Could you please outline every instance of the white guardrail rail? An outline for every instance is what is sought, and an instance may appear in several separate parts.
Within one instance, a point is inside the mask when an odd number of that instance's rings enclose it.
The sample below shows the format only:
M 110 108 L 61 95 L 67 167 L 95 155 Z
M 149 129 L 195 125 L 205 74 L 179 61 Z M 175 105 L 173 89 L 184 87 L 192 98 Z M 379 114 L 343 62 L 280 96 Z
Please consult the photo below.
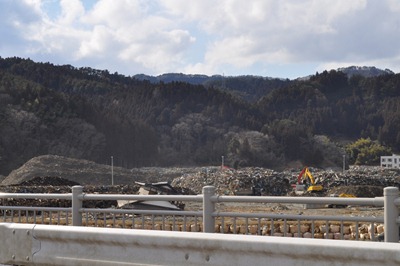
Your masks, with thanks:
M 270 237 L 260 237 L 249 235 L 242 235 L 138 230 L 85 227 L 0 223 L 0 234 L 2 241 L 0 252 L 0 263 L 14 265 L 131 265 L 267 265 L 317 265 L 321 266 L 336 265 L 372 265 L 400 265 L 400 255 L 398 243 L 372 242 L 356 242 L 351 241 Z
M 400 265 L 399 224 L 399 190 L 396 186 L 384 188 L 384 197 L 374 198 L 292 197 L 238 196 L 220 196 L 215 194 L 215 188 L 211 186 L 203 187 L 203 195 L 151 195 L 85 194 L 82 186 L 74 186 L 69 194 L 0 193 L 0 199 L 60 199 L 71 201 L 71 207 L 0 206 L 0 237 L 2 241 L 0 248 L 0 263 L 22 265 L 154 265 L 334 265 Z M 346 204 L 354 206 L 367 206 L 384 207 L 384 217 L 322 216 L 290 215 L 267 213 L 254 213 L 222 212 L 217 209 L 219 203 L 227 202 L 317 204 Z M 141 210 L 130 210 L 111 208 L 83 208 L 86 200 L 118 200 L 193 201 L 201 203 L 201 210 L 195 211 Z M 393 243 L 376 242 L 375 233 L 371 233 L 370 241 L 344 241 L 346 232 L 345 227 L 350 223 L 354 224 L 356 233 L 354 240 L 359 240 L 359 222 L 369 223 L 373 232 L 377 223 L 384 226 L 384 241 Z M 308 239 L 298 233 L 305 222 L 309 225 L 312 239 Z M 338 240 L 328 240 L 331 224 L 339 228 Z M 326 229 L 323 239 L 319 239 L 314 233 L 316 224 Z M 290 234 L 293 237 L 274 237 L 274 229 L 278 223 L 283 235 Z M 261 237 L 263 227 L 269 227 L 268 237 Z M 298 230 L 295 234 L 288 233 L 289 228 Z M 224 231 L 228 224 L 230 232 Z M 152 230 L 133 230 L 135 229 L 154 229 Z M 226 223 L 231 218 L 231 224 Z

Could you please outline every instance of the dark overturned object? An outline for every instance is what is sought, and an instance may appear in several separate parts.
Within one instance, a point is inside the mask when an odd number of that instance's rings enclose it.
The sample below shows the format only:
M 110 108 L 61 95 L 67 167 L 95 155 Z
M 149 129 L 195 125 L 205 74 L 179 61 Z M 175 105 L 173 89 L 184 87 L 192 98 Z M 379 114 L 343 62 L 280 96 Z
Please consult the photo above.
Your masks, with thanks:
M 135 209 L 158 210 L 183 210 L 185 205 L 179 201 L 146 201 L 136 200 L 130 201 L 122 200 L 118 200 L 118 207 L 122 209 Z M 148 183 L 136 182 L 135 183 L 141 186 L 139 190 L 139 195 L 183 195 L 180 193 L 167 182 Z

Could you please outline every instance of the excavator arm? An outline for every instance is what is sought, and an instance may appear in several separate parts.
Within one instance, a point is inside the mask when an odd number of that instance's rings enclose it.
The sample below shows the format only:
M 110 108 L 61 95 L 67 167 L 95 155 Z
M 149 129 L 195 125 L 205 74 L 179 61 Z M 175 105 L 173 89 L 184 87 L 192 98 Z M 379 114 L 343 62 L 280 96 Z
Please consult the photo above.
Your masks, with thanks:
M 315 180 L 308 168 L 306 168 L 305 173 L 305 174 L 309 179 L 311 184 L 314 185 L 315 185 Z
M 304 167 L 298 176 L 297 184 L 300 184 L 298 185 L 302 184 L 302 181 L 301 181 L 304 174 L 307 169 L 307 167 Z
M 298 184 L 302 184 L 301 183 L 302 178 L 307 178 L 310 180 L 310 184 L 311 184 L 307 189 L 307 191 L 311 191 L 314 192 L 318 191 L 322 191 L 323 189 L 322 185 L 317 185 L 315 184 L 315 180 L 308 168 L 309 167 L 304 167 L 300 174 L 299 173 L 298 180 Z M 304 177 L 305 176 L 307 177 Z

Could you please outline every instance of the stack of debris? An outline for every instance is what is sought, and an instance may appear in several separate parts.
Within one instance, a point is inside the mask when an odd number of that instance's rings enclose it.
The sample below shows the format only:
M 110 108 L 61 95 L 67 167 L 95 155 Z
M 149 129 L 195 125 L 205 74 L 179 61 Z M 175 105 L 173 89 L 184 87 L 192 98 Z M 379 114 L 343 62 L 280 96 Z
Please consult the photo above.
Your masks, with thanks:
M 80 184 L 70 180 L 58 177 L 36 177 L 32 179 L 24 182 L 19 185 L 5 186 L 1 187 L 0 191 L 6 193 L 37 193 L 41 194 L 54 193 L 58 193 L 62 194 L 67 193 L 71 193 L 72 189 L 72 186 Z M 7 206 L 25 206 L 48 207 L 71 207 L 71 200 L 59 200 L 51 199 L 47 200 L 41 199 L 28 199 L 8 198 L 6 199 L 0 199 L 0 205 Z M 83 187 L 84 193 L 97 194 L 137 194 L 140 186 L 136 184 L 130 185 L 102 186 L 87 185 Z M 117 201 L 84 201 L 84 208 L 108 208 L 112 206 L 117 206 Z
M 30 186 L 28 187 L 36 186 L 34 187 L 41 186 L 72 186 L 79 185 L 79 183 L 66 179 L 59 177 L 43 177 L 37 176 L 39 177 L 35 177 L 32 179 L 24 181 L 17 186 Z
M 239 170 L 229 169 L 222 169 L 215 167 L 213 168 L 204 168 L 196 173 L 186 174 L 174 179 L 171 184 L 175 187 L 190 188 L 193 194 L 201 194 L 203 186 L 210 185 L 215 186 L 218 194 L 223 195 L 255 195 L 278 196 L 285 196 L 293 192 L 292 185 L 296 183 L 300 170 L 289 170 L 281 172 L 277 172 L 269 169 L 257 168 L 244 168 Z M 337 172 L 330 170 L 326 170 L 310 168 L 316 182 L 324 187 L 324 192 L 317 196 L 322 196 L 339 193 L 353 194 L 358 197 L 371 197 L 382 196 L 383 188 L 390 186 L 400 187 L 400 170 L 392 169 L 384 169 L 379 167 L 359 166 L 352 166 L 349 170 Z
M 285 173 L 279 173 L 269 169 L 257 168 L 246 168 L 238 170 L 230 169 L 221 169 L 213 167 L 215 168 L 205 168 L 201 171 L 193 174 L 186 174 L 173 180 L 171 184 L 176 187 L 190 188 L 194 194 L 201 194 L 203 186 L 211 185 L 216 187 L 216 192 L 221 195 L 286 195 L 291 189 L 290 180 Z

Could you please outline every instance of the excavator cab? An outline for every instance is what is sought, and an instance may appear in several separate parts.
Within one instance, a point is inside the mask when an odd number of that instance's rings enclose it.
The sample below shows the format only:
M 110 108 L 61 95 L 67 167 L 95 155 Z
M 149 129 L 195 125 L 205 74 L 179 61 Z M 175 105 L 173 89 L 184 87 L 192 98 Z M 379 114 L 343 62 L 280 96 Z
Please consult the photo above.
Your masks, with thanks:
M 323 186 L 321 185 L 317 185 L 315 182 L 315 180 L 308 168 L 309 167 L 304 167 L 302 171 L 300 173 L 298 177 L 298 181 L 297 183 L 296 190 L 300 190 L 301 189 L 300 187 L 302 186 L 304 191 L 306 189 L 307 191 L 314 192 L 318 192 L 323 190 Z

